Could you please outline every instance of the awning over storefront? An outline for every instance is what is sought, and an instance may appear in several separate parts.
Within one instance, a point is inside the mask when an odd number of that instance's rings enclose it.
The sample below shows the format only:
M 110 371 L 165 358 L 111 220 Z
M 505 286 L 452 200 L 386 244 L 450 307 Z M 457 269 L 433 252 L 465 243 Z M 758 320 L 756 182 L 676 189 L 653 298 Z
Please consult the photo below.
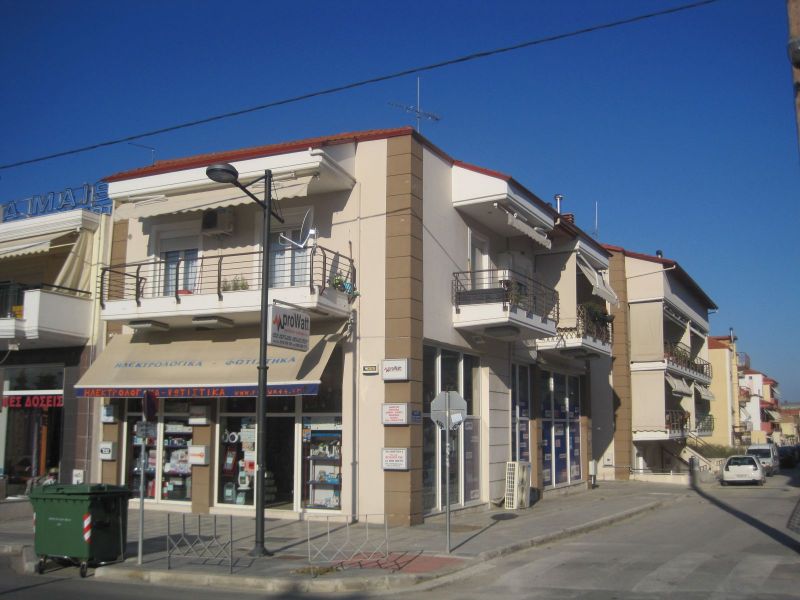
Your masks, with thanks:
M 259 337 L 256 329 L 215 332 L 212 339 L 208 332 L 180 331 L 116 336 L 75 386 L 78 397 L 142 397 L 145 391 L 152 390 L 160 397 L 187 398 L 257 396 L 257 369 L 259 354 Z M 315 395 L 319 392 L 320 377 L 336 344 L 344 335 L 338 332 L 316 333 L 310 336 L 308 353 L 270 346 L 267 355 L 269 396 Z
M 72 236 L 74 232 L 68 232 L 60 231 L 58 232 L 50 233 L 37 236 L 29 236 L 24 238 L 0 243 L 0 259 L 4 259 L 9 258 L 32 254 L 48 252 L 54 240 L 64 237 L 64 243 L 68 242 L 66 236 Z
M 691 396 L 693 393 L 691 388 L 684 379 L 675 377 L 669 374 L 665 375 L 668 385 L 672 388 L 672 392 L 674 395 L 685 396 Z
M 701 384 L 695 383 L 695 388 L 699 393 L 702 399 L 709 401 L 711 401 L 714 399 L 714 395 L 709 388 L 709 387 Z
M 592 293 L 614 305 L 619 305 L 619 300 L 616 294 L 601 272 L 593 266 L 590 263 L 583 255 L 577 253 L 577 264 L 592 286 Z

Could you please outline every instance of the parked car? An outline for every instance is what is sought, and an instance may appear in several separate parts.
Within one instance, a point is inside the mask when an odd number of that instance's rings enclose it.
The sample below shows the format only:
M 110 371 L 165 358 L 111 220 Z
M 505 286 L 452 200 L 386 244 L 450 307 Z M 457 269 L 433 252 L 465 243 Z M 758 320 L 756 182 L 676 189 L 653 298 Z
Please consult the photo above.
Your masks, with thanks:
M 764 485 L 766 478 L 765 472 L 760 461 L 757 457 L 750 455 L 734 455 L 728 457 L 721 471 L 720 483 L 724 486 L 733 483 L 754 483 L 758 485 Z
M 766 443 L 764 444 L 753 444 L 747 448 L 746 455 L 757 457 L 767 476 L 770 476 L 779 471 L 779 456 L 777 446 L 773 443 Z
M 797 454 L 794 446 L 781 446 L 778 448 L 779 456 L 779 461 L 780 467 L 792 468 L 796 466 L 797 462 Z

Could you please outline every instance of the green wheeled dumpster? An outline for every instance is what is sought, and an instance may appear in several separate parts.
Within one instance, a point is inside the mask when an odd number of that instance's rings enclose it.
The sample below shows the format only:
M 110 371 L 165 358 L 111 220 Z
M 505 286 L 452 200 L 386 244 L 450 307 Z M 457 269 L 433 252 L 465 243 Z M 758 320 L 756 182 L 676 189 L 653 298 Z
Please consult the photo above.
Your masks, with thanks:
M 33 488 L 30 495 L 33 510 L 34 528 L 34 550 L 39 559 L 36 570 L 42 574 L 48 558 L 65 559 L 80 565 L 80 575 L 85 578 L 89 564 L 96 566 L 123 559 L 127 535 L 127 508 L 130 491 L 124 487 L 101 484 L 89 484 L 69 485 L 53 484 Z

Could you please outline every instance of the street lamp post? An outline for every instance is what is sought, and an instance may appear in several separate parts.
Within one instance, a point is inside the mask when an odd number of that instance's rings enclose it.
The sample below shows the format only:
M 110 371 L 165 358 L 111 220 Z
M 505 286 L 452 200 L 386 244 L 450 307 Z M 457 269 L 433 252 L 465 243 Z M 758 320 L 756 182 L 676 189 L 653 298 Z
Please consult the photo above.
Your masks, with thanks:
M 257 432 L 257 462 L 255 480 L 255 541 L 250 556 L 271 556 L 264 543 L 265 524 L 264 517 L 264 477 L 266 470 L 265 426 L 266 422 L 267 366 L 267 336 L 269 297 L 269 241 L 271 216 L 283 223 L 283 219 L 272 211 L 271 189 L 272 185 L 272 170 L 265 170 L 264 176 L 252 181 L 248 186 L 263 180 L 265 188 L 263 201 L 250 192 L 238 179 L 239 175 L 235 167 L 227 163 L 209 165 L 206 170 L 207 176 L 215 182 L 229 184 L 236 186 L 257 203 L 262 209 L 262 262 L 261 285 L 260 338 L 258 373 L 258 393 L 256 406 Z

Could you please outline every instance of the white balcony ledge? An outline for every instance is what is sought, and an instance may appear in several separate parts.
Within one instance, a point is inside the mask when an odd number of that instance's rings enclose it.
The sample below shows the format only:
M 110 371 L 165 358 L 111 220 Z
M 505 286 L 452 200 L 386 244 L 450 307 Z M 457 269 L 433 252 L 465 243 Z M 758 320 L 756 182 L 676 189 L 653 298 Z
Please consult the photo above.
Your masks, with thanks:
M 92 301 L 89 297 L 79 297 L 60 292 L 40 289 L 32 289 L 24 292 L 24 298 L 21 312 L 0 319 L 0 350 L 8 350 L 10 345 L 16 344 L 22 350 L 40 348 L 50 348 L 76 346 L 82 346 L 89 340 L 91 329 Z

